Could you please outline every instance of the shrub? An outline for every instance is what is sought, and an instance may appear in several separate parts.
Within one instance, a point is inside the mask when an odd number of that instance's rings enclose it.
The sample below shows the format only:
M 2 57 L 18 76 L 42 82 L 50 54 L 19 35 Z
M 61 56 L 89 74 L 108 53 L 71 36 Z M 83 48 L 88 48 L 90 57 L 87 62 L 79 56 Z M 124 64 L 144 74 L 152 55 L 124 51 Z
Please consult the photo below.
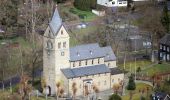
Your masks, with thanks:
M 114 94 L 110 96 L 109 99 L 110 100 L 122 100 L 120 96 L 116 94 Z

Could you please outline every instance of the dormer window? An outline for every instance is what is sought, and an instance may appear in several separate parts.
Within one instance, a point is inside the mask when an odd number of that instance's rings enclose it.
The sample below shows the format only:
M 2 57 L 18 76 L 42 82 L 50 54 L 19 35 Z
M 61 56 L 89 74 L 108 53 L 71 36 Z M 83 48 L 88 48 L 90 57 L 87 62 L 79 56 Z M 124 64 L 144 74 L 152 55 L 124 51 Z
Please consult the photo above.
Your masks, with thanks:
M 77 52 L 77 56 L 80 56 L 79 52 Z
M 93 53 L 90 49 L 90 53 L 92 56 Z

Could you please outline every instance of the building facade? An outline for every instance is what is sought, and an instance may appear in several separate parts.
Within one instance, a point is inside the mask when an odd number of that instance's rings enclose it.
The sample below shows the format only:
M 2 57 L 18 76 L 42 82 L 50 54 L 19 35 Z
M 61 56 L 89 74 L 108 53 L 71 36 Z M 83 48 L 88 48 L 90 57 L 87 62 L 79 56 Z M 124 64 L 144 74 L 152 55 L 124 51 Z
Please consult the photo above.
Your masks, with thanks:
M 114 84 L 119 84 L 123 81 L 124 77 L 124 75 L 121 70 L 118 69 L 116 65 L 116 58 L 110 46 L 104 47 L 100 47 L 98 43 L 96 43 L 80 45 L 74 47 L 70 47 L 69 44 L 69 34 L 62 22 L 62 20 L 59 15 L 57 8 L 56 8 L 51 21 L 45 32 L 44 36 L 43 45 L 43 76 L 46 82 L 46 84 L 49 88 L 49 93 L 53 95 L 57 92 L 57 88 L 56 85 L 59 81 L 64 89 L 66 94 L 70 96 L 74 95 L 73 94 L 72 87 L 73 84 L 76 84 L 77 90 L 77 95 L 85 95 L 85 90 L 86 92 L 88 88 L 88 92 L 90 93 L 94 92 L 92 87 L 96 86 L 100 91 L 103 91 L 112 88 Z
M 127 5 L 127 0 L 97 0 L 97 4 L 108 7 L 126 7 Z
M 167 34 L 160 40 L 159 45 L 159 57 L 158 55 L 159 60 L 170 62 L 170 34 Z

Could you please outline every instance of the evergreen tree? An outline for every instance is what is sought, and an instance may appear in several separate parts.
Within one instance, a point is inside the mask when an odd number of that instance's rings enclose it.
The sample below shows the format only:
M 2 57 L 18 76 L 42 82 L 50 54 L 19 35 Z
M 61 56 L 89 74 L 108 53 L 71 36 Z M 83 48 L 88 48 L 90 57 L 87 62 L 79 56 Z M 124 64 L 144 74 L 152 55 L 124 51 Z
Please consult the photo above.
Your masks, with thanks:
M 168 11 L 167 2 L 164 7 L 161 19 L 162 26 L 163 25 L 167 32 L 169 32 L 170 22 Z
M 110 96 L 109 99 L 110 100 L 122 100 L 120 96 L 116 94 L 114 94 Z
M 132 100 L 133 92 L 136 88 L 136 85 L 134 81 L 134 77 L 131 73 L 131 77 L 130 75 L 128 84 L 127 89 L 128 90 L 130 91 L 130 100 Z

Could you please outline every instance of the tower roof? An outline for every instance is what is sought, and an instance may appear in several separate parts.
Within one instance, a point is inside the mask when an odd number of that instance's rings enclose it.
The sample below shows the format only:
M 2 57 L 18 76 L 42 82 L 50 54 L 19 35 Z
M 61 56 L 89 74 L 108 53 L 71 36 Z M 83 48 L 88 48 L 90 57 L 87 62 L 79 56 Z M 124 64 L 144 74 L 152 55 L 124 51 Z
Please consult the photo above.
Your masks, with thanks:
M 62 24 L 62 19 L 61 19 L 59 14 L 58 11 L 57 6 L 56 8 L 53 15 L 51 22 L 49 23 L 49 27 L 50 26 L 53 33 L 55 36 L 58 32 L 58 31 L 60 28 Z

